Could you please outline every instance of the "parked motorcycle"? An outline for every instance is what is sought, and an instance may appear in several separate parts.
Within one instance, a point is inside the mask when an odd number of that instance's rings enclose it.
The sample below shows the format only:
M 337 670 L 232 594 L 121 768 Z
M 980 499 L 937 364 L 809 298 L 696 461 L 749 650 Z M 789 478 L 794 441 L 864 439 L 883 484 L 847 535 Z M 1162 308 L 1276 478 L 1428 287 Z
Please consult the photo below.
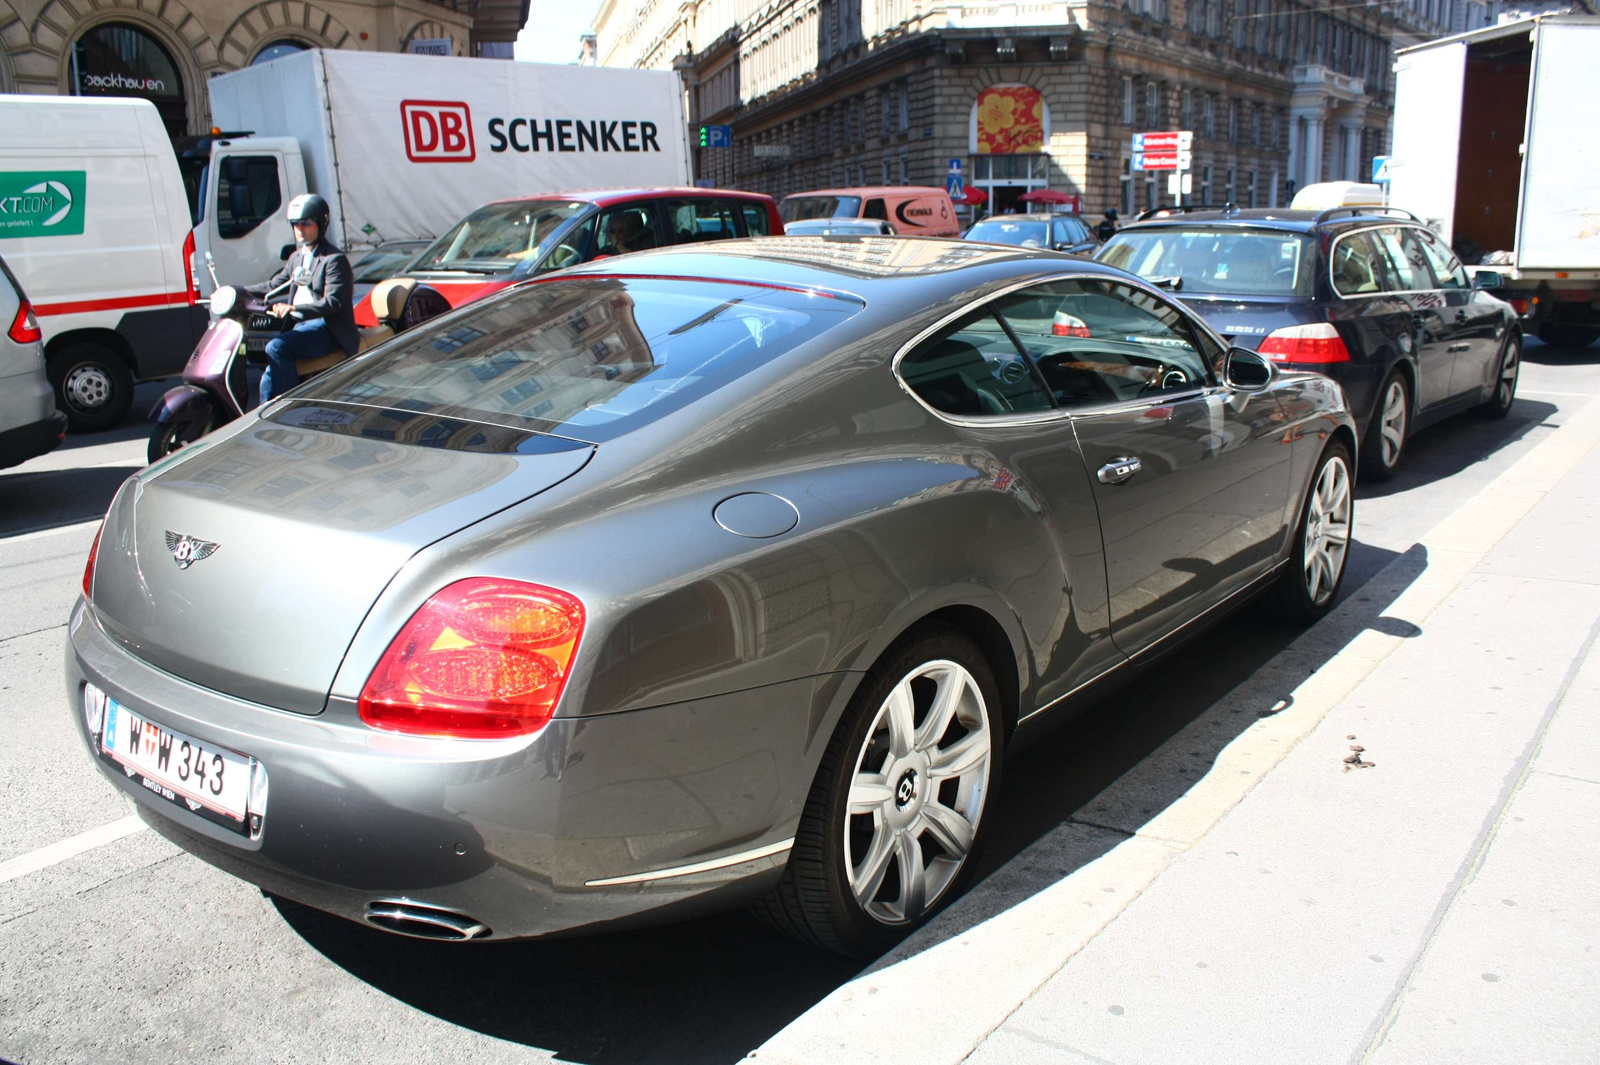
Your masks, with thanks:
M 295 317 L 275 318 L 267 311 L 274 297 L 298 281 L 292 278 L 260 299 L 232 286 L 217 285 L 209 302 L 213 318 L 185 365 L 181 384 L 167 391 L 152 411 L 153 426 L 146 459 L 153 463 L 243 415 L 250 400 L 246 366 L 246 333 L 293 328 Z M 451 309 L 442 294 L 409 278 L 395 278 L 380 283 L 372 292 L 372 306 L 381 313 L 379 325 L 362 329 L 358 354 L 408 328 Z M 303 381 L 350 358 L 340 350 L 320 358 L 300 361 L 296 366 Z M 216 282 L 215 271 L 209 253 L 206 261 Z

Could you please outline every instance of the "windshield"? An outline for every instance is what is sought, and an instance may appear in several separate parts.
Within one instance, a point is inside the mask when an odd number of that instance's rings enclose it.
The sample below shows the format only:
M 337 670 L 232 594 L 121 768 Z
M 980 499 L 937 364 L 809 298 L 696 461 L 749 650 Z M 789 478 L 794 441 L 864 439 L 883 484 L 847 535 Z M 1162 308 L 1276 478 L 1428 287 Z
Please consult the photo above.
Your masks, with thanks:
M 1277 295 L 1310 297 L 1313 293 L 1314 242 L 1304 235 L 1286 231 L 1229 227 L 1193 227 L 1159 226 L 1119 232 L 1096 254 L 1097 259 L 1150 280 L 1181 279 L 1181 294 Z
M 203 218 L 206 183 L 209 165 L 209 161 L 207 157 L 185 156 L 179 158 L 179 167 L 191 215 L 191 225 L 198 225 Z
M 1010 219 L 986 219 L 977 223 L 969 230 L 966 239 L 970 240 L 1030 247 L 1049 247 L 1047 222 Z
M 468 215 L 427 248 L 415 261 L 415 269 L 462 270 L 481 273 L 498 273 L 513 269 L 524 263 L 536 263 L 555 242 L 553 238 L 572 220 L 590 208 L 586 202 L 543 200 L 528 200 L 486 205 Z
M 732 282 L 599 277 L 578 277 L 519 287 L 406 332 L 386 346 L 383 354 L 353 363 L 347 371 L 326 374 L 298 397 L 313 401 L 360 404 L 512 426 L 594 442 L 615 438 L 711 393 L 854 316 L 862 306 L 854 300 Z
M 844 218 L 859 217 L 862 197 L 856 196 L 789 196 L 780 204 L 780 215 L 785 223 L 799 220 L 837 217 Z
M 410 246 L 402 248 L 386 249 L 382 248 L 372 251 L 355 262 L 352 267 L 355 283 L 376 283 L 387 279 L 402 271 L 418 253 L 419 246 Z

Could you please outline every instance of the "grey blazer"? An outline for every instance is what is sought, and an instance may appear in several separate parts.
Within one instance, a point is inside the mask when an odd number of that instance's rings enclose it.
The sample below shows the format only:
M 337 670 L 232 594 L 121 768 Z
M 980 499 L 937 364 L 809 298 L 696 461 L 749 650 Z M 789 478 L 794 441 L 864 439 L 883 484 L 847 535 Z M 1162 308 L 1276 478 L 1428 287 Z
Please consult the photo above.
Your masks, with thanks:
M 355 355 L 359 346 L 359 334 L 354 318 L 353 272 L 348 260 L 341 250 L 324 239 L 319 239 L 312 251 L 309 289 L 315 300 L 295 307 L 296 312 L 306 319 L 323 318 L 335 340 L 346 353 Z M 247 292 L 258 297 L 289 280 L 296 263 L 303 258 L 303 248 L 297 247 L 281 270 L 267 282 L 246 288 Z M 291 296 L 287 292 L 283 294 L 283 302 L 290 302 Z

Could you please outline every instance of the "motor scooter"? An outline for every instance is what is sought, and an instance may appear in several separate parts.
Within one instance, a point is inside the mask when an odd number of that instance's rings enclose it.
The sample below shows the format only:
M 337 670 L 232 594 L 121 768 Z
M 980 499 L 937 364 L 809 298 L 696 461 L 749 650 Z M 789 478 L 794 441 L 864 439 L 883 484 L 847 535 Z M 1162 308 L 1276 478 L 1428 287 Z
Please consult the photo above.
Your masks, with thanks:
M 279 320 L 268 313 L 274 297 L 294 284 L 304 284 L 307 279 L 299 274 L 259 298 L 234 287 L 219 284 L 210 252 L 205 255 L 215 288 L 209 302 L 212 319 L 184 367 L 181 384 L 168 390 L 150 413 L 154 424 L 146 453 L 151 464 L 243 415 L 250 400 L 246 368 L 246 331 L 291 329 L 297 322 L 293 313 Z M 379 325 L 362 329 L 358 354 L 408 327 L 450 309 L 442 295 L 410 278 L 393 278 L 380 283 L 372 292 L 372 306 L 382 314 Z M 351 357 L 340 350 L 329 355 L 296 364 L 302 382 Z

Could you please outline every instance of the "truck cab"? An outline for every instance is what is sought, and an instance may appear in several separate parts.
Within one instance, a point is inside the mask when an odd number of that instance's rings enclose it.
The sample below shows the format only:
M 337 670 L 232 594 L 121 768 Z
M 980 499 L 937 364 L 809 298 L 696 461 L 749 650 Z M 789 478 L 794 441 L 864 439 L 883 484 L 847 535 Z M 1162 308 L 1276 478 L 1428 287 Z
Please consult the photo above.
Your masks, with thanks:
M 286 204 L 295 196 L 308 191 L 304 164 L 298 142 L 291 137 L 264 137 L 216 132 L 209 136 L 188 139 L 179 149 L 179 161 L 191 210 L 198 263 L 204 263 L 207 251 L 213 257 L 218 278 L 226 284 L 247 285 L 267 280 L 262 266 L 283 261 L 294 246 L 294 236 L 285 216 Z M 208 296 L 214 285 L 209 270 L 200 269 L 196 271 L 203 292 Z

